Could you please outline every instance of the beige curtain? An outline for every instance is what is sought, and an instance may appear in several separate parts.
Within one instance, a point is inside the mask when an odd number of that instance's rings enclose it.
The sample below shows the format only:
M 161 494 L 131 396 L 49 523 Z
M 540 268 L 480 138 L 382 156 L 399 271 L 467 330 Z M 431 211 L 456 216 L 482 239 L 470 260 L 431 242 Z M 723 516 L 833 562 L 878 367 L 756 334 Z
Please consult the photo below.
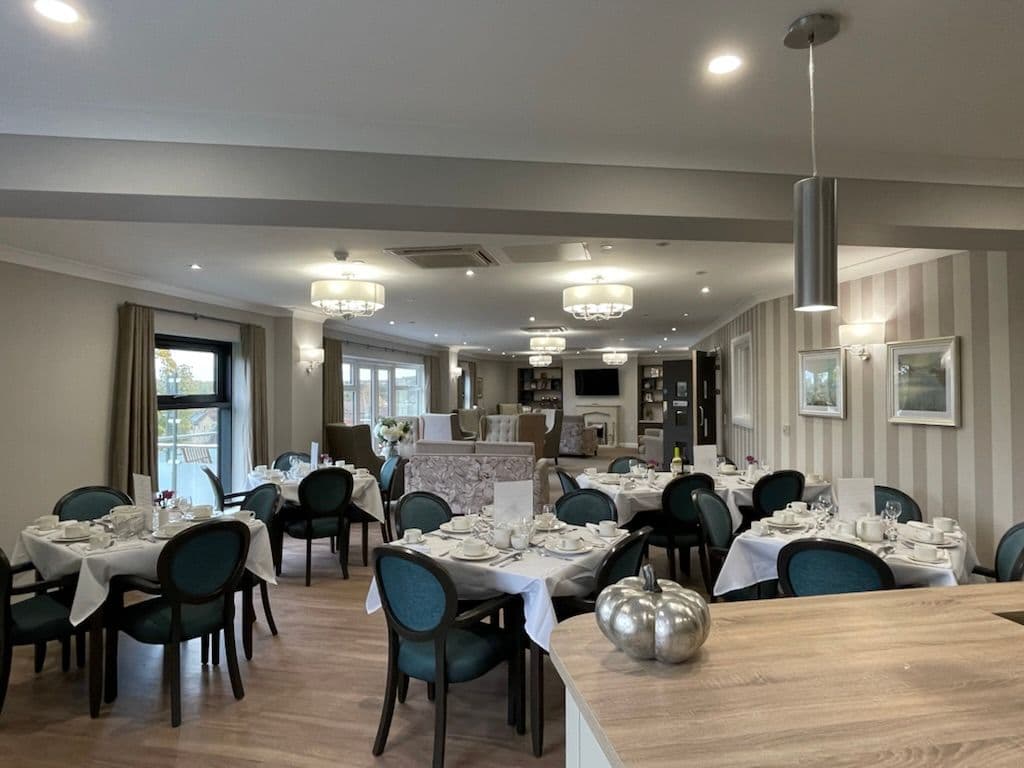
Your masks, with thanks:
M 258 325 L 247 324 L 241 326 L 241 341 L 240 348 L 248 389 L 249 408 L 250 466 L 269 465 L 269 440 L 267 376 L 266 339 L 265 329 Z
M 441 376 L 440 361 L 438 357 L 434 355 L 428 355 L 424 357 L 424 367 L 427 390 L 425 401 L 426 411 L 434 413 L 440 413 L 448 409 L 442 409 Z
M 124 303 L 118 310 L 118 336 L 114 388 L 112 435 L 110 449 L 110 486 L 127 493 L 132 492 L 131 483 L 133 473 L 149 476 L 157 484 L 157 396 L 156 391 L 154 314 L 152 309 Z
M 341 341 L 325 337 L 323 341 L 324 359 L 322 383 L 323 389 L 323 404 L 324 440 L 323 445 L 327 446 L 326 433 L 326 425 L 334 423 L 340 423 L 344 422 L 342 367 L 343 358 Z

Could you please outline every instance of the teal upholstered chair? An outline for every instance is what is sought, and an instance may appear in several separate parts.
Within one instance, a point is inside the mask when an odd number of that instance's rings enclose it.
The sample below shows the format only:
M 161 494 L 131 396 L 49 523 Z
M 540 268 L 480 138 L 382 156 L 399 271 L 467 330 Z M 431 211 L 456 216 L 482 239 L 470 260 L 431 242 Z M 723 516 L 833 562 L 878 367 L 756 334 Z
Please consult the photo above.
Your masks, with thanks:
M 271 468 L 286 472 L 291 468 L 291 458 L 296 458 L 301 462 L 310 463 L 310 455 L 309 452 L 287 451 L 276 457 Z
M 329 467 L 313 471 L 303 478 L 298 487 L 299 506 L 289 508 L 289 520 L 285 522 L 284 529 L 289 535 L 306 542 L 305 585 L 310 586 L 311 578 L 312 542 L 316 539 L 336 537 L 344 544 L 339 547 L 339 561 L 344 578 L 348 579 L 348 547 L 350 520 L 347 514 L 351 502 L 353 478 L 349 472 L 339 467 Z
M 710 476 L 702 473 L 695 473 L 676 477 L 668 483 L 662 493 L 662 508 L 660 513 L 641 519 L 654 521 L 653 532 L 648 539 L 648 545 L 666 549 L 669 566 L 669 577 L 674 581 L 677 577 L 676 561 L 678 557 L 683 573 L 690 574 L 690 549 L 700 545 L 700 528 L 698 516 L 692 500 L 692 492 L 699 488 L 713 491 L 714 481 Z
M 54 507 L 53 514 L 58 516 L 60 520 L 90 521 L 106 515 L 115 506 L 133 504 L 132 499 L 126 494 L 113 488 L 102 486 L 88 486 L 78 488 L 69 492 L 59 499 Z
M 561 488 L 563 494 L 567 494 L 573 491 L 581 489 L 578 483 L 568 472 L 561 469 L 555 469 Z
M 10 676 L 13 646 L 33 645 L 35 649 L 35 672 L 40 672 L 44 660 L 46 643 L 53 640 L 61 640 L 66 647 L 74 630 L 69 620 L 69 608 L 50 594 L 51 590 L 58 589 L 64 585 L 61 580 L 35 582 L 17 587 L 13 586 L 13 575 L 32 571 L 34 567 L 30 562 L 12 567 L 4 551 L 0 548 L 0 713 L 2 713 Z M 33 595 L 29 598 L 12 603 L 12 596 Z
M 876 485 L 874 489 L 876 514 L 881 514 L 887 502 L 892 501 L 901 504 L 900 523 L 923 520 L 921 509 L 917 503 L 912 497 L 900 490 L 892 487 Z
M 622 456 L 614 459 L 610 462 L 607 471 L 611 473 L 625 474 L 630 471 L 630 467 L 629 463 L 631 460 L 639 462 L 641 465 L 646 466 L 646 459 L 638 456 Z
M 744 520 L 741 530 L 748 530 L 751 522 L 771 515 L 774 511 L 785 508 L 790 502 L 802 500 L 805 484 L 804 475 L 796 470 L 781 470 L 764 476 L 757 481 L 752 491 L 752 507 L 740 507 Z
M 391 456 L 382 464 L 379 484 L 385 516 L 385 541 L 391 541 L 394 537 L 392 518 L 393 506 L 401 496 L 404 489 L 404 466 L 408 461 L 398 456 Z
M 429 556 L 401 547 L 386 547 L 375 550 L 373 560 L 374 575 L 386 617 L 388 630 L 388 661 L 386 691 L 378 730 L 372 753 L 378 757 L 385 748 L 397 698 L 402 698 L 400 691 L 408 677 L 423 681 L 434 689 L 435 721 L 433 767 L 440 768 L 444 763 L 448 684 L 470 681 L 480 677 L 505 661 L 510 665 L 509 694 L 510 709 L 515 708 L 517 725 L 522 722 L 522 618 L 521 601 L 518 597 L 504 596 L 485 601 L 468 612 L 459 613 L 455 586 L 447 572 Z M 505 626 L 481 623 L 483 619 L 504 608 Z
M 784 596 L 806 596 L 840 594 L 890 589 L 894 587 L 894 576 L 888 565 L 879 557 L 865 548 L 845 542 L 825 539 L 801 539 L 789 543 L 780 550 L 778 557 L 779 586 Z
M 558 519 L 572 525 L 583 526 L 589 523 L 597 523 L 603 520 L 617 520 L 617 512 L 613 501 L 609 496 L 595 489 L 578 489 L 562 495 L 555 503 L 555 512 Z
M 974 567 L 973 572 L 980 575 L 1002 582 L 1011 581 L 1020 581 L 1024 576 L 1024 523 L 1018 523 L 1007 530 L 1000 540 L 996 552 L 994 568 L 990 568 L 978 565 Z
M 441 524 L 451 520 L 452 514 L 450 507 L 444 499 L 433 493 L 425 491 L 416 491 L 404 495 L 399 502 L 396 515 L 398 527 L 397 533 L 399 537 L 403 537 L 406 529 L 411 528 L 417 528 L 425 533 L 438 530 Z
M 115 701 L 118 686 L 117 649 L 119 632 L 124 632 L 140 643 L 162 645 L 170 678 L 172 727 L 181 724 L 180 643 L 224 631 L 225 649 L 233 693 L 236 699 L 243 699 L 244 691 L 238 666 L 234 630 L 234 592 L 242 575 L 249 548 L 250 534 L 248 526 L 240 521 L 218 520 L 193 526 L 181 532 L 167 542 L 160 554 L 157 566 L 158 582 L 132 576 L 115 577 L 107 609 L 105 701 Z M 137 590 L 157 597 L 125 607 L 123 596 L 127 590 Z
M 245 492 L 225 493 L 222 482 L 217 474 L 208 467 L 203 466 L 202 470 L 210 483 L 213 492 L 216 509 L 223 510 L 230 508 L 237 507 L 244 498 L 246 494 Z
M 726 502 L 712 490 L 698 487 L 691 492 L 691 500 L 698 517 L 699 527 L 699 553 L 702 575 L 707 593 L 711 596 L 719 574 L 732 542 L 733 536 L 733 520 Z

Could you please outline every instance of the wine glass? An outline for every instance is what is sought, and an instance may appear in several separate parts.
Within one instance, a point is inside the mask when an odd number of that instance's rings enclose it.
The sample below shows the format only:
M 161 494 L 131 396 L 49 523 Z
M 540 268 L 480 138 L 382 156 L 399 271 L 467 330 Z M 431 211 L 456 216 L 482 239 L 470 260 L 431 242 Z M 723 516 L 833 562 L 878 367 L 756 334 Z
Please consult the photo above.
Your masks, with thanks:
M 629 471 L 630 475 L 635 476 L 637 473 L 637 469 L 639 462 L 635 459 L 630 459 L 628 463 L 629 467 Z
M 891 544 L 896 542 L 898 534 L 898 525 L 902 512 L 902 506 L 900 502 L 891 500 L 886 502 L 882 513 L 882 517 L 886 524 L 886 535 Z

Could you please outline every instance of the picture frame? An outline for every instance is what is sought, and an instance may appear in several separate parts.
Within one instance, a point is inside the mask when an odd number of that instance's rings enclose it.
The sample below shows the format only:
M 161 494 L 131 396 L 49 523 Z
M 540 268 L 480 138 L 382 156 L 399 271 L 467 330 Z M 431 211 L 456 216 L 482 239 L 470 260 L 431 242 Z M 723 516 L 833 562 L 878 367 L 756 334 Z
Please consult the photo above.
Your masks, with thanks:
M 845 381 L 846 377 L 846 357 L 842 347 L 812 350 L 803 350 L 798 353 L 799 367 L 797 379 L 798 393 L 798 412 L 801 416 L 846 419 Z
M 960 360 L 958 335 L 928 339 L 887 343 L 887 366 L 889 423 L 960 427 Z

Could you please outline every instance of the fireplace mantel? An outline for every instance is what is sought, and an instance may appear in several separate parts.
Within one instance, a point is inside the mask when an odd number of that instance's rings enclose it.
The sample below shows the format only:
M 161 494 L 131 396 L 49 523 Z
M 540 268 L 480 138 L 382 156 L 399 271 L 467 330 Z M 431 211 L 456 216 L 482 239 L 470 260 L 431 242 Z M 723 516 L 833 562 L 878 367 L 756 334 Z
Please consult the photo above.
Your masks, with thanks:
M 615 404 L 593 403 L 577 403 L 574 408 L 575 415 L 583 416 L 586 425 L 604 425 L 603 439 L 599 436 L 598 444 L 615 448 L 618 444 L 618 433 L 621 405 Z

